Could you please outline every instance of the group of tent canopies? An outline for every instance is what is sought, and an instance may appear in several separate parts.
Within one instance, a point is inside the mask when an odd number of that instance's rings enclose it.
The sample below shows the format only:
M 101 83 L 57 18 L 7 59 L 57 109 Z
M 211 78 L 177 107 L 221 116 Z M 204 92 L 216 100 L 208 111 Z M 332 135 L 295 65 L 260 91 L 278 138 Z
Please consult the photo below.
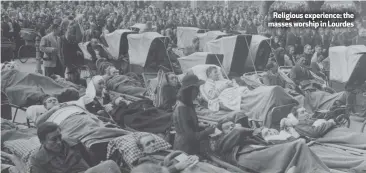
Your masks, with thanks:
M 247 72 L 260 71 L 264 70 L 272 51 L 270 45 L 270 39 L 261 35 L 229 34 L 218 31 L 210 31 L 192 27 L 177 27 L 177 44 L 178 48 L 185 48 L 192 45 L 194 39 L 198 37 L 200 49 L 204 52 L 197 52 L 190 55 L 177 58 L 173 56 L 167 51 L 169 38 L 156 32 L 150 32 L 138 33 L 139 30 L 143 29 L 143 25 L 136 24 L 137 30 L 126 29 L 122 29 L 103 35 L 106 43 L 104 47 L 106 51 L 110 53 L 115 60 L 119 59 L 123 55 L 129 55 L 130 71 L 137 73 L 147 72 L 157 72 L 161 64 L 173 71 L 172 62 L 179 62 L 179 67 L 183 72 L 194 65 L 203 64 L 215 64 L 222 67 L 227 75 L 232 74 L 236 76 L 240 76 Z M 354 56 L 364 50 L 360 45 L 355 46 L 331 48 L 329 54 L 331 63 L 330 78 L 344 83 L 344 80 L 339 80 L 337 76 L 332 75 L 336 73 L 334 69 L 338 69 L 335 64 L 342 61 L 332 61 L 338 58 L 343 59 L 352 65 L 344 69 L 348 69 L 348 77 L 351 76 L 355 64 L 350 62 L 349 57 Z M 157 68 L 152 71 L 145 70 L 153 63 Z M 86 50 L 86 46 L 88 42 L 79 44 L 82 50 Z M 86 55 L 85 51 L 83 51 L 85 59 L 90 59 L 91 57 Z M 340 64 L 347 64 L 345 62 Z
M 187 27 L 177 27 L 178 48 L 183 48 L 187 46 L 192 46 L 192 41 L 197 37 L 204 53 L 194 54 L 187 57 L 179 57 L 180 66 L 185 66 L 185 60 L 189 59 L 201 62 L 201 58 L 193 58 L 196 56 L 202 57 L 205 53 L 206 58 L 211 59 L 217 59 L 217 57 L 221 57 L 217 64 L 223 67 L 228 74 L 232 72 L 237 75 L 241 75 L 245 72 L 256 70 L 263 70 L 271 52 L 269 38 L 258 35 L 231 35 L 218 31 L 213 31 L 201 30 L 197 28 Z M 146 67 L 154 63 L 158 68 L 161 64 L 173 71 L 172 62 L 178 62 L 176 56 L 172 56 L 167 50 L 169 41 L 169 38 L 156 32 L 148 32 L 140 33 L 136 30 L 126 29 L 122 29 L 106 34 L 102 34 L 105 41 L 104 49 L 116 60 L 122 56 L 128 54 L 130 66 L 130 71 L 138 73 L 147 72 Z M 79 46 L 83 51 L 85 59 L 91 59 L 87 52 L 86 48 L 89 42 L 84 43 L 80 43 Z M 209 63 L 217 60 L 208 60 Z
M 192 45 L 194 39 L 199 39 L 199 49 L 206 53 L 209 60 L 215 54 L 217 65 L 221 66 L 225 70 L 226 74 L 241 75 L 247 72 L 258 70 L 264 70 L 265 66 L 272 51 L 270 45 L 270 39 L 264 36 L 258 35 L 251 35 L 236 33 L 238 34 L 230 34 L 219 31 L 210 31 L 192 27 L 177 27 L 177 47 L 183 49 Z M 182 66 L 186 66 L 184 62 L 195 64 L 193 60 L 199 61 L 203 58 L 195 58 L 195 56 L 202 57 L 203 54 L 193 54 L 184 58 L 180 58 L 179 61 L 183 71 L 184 71 Z M 220 60 L 216 57 L 222 57 Z M 212 59 L 207 61 L 211 63 Z

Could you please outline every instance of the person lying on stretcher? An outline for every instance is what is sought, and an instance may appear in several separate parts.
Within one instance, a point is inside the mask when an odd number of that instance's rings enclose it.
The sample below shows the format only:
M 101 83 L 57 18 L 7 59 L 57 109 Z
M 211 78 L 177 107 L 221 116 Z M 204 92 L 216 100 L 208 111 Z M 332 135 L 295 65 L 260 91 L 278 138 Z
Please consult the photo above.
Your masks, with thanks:
M 113 66 L 109 66 L 105 69 L 103 77 L 105 81 L 107 90 L 111 90 L 120 93 L 121 93 L 138 97 L 144 96 L 146 92 L 146 88 L 143 88 L 142 84 L 138 81 L 138 77 L 119 74 L 119 70 L 118 70 Z
M 206 74 L 208 78 L 204 84 L 200 86 L 200 91 L 208 103 L 208 108 L 213 111 L 218 111 L 220 108 L 232 110 L 240 110 L 241 93 L 242 94 L 250 90 L 245 87 L 240 87 L 235 81 L 231 81 L 226 79 L 223 79 L 218 68 L 212 66 L 207 69 Z
M 108 122 L 110 117 L 109 116 L 116 107 L 120 106 L 125 103 L 123 97 L 117 97 L 112 100 L 108 93 L 104 88 L 105 86 L 103 78 L 100 76 L 94 76 L 89 83 L 86 91 L 86 95 L 82 97 L 77 101 L 74 101 L 60 104 L 56 98 L 51 96 L 46 96 L 43 102 L 45 107 L 48 111 L 47 114 L 52 114 L 57 111 L 57 110 L 66 106 L 74 105 L 82 108 L 86 111 L 92 114 L 97 115 L 98 118 L 104 121 Z M 45 122 L 39 118 L 35 123 L 40 124 L 37 121 Z M 42 116 L 43 118 L 47 119 L 50 117 Z
M 228 162 L 237 165 L 250 171 L 265 173 L 279 172 L 290 173 L 296 172 L 309 173 L 329 173 L 329 169 L 324 164 L 309 148 L 303 139 L 296 140 L 291 142 L 270 146 L 263 141 L 256 137 L 257 130 L 246 128 L 229 120 L 225 120 L 218 123 L 217 127 L 222 133 L 217 136 L 215 149 L 216 153 L 220 155 Z
M 137 163 L 138 165 L 143 164 L 149 163 L 161 165 L 167 167 L 170 173 L 188 172 L 195 173 L 193 172 L 210 173 L 228 173 L 228 171 L 203 162 L 199 162 L 199 157 L 192 155 L 188 155 L 180 151 L 162 150 L 164 151 L 156 151 L 156 140 L 154 136 L 150 134 L 147 134 L 140 137 L 137 142 L 138 147 L 144 152 L 144 156 L 138 159 Z
M 324 120 L 326 119 L 313 119 L 311 114 L 307 112 L 305 108 L 297 106 L 295 106 L 292 110 L 288 117 L 281 120 L 281 129 L 287 129 L 285 130 L 292 129 L 292 128 L 296 131 L 294 132 L 296 137 L 303 136 L 309 137 L 312 138 L 319 138 L 323 136 L 337 125 L 334 119 Z

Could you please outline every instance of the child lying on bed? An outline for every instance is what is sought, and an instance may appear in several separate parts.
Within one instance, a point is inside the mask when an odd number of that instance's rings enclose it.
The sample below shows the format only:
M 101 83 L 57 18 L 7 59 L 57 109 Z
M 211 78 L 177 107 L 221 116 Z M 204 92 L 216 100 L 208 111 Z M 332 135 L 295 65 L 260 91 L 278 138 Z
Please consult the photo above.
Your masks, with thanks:
M 263 145 L 261 141 L 252 140 L 256 138 L 250 137 L 254 134 L 252 129 L 244 128 L 230 121 L 222 121 L 217 126 L 222 132 L 216 144 L 216 152 L 222 155 L 228 162 L 239 165 L 244 168 L 248 169 L 255 172 L 267 173 L 278 172 L 284 172 L 288 173 L 291 172 L 314 173 L 330 173 L 329 169 L 324 164 L 308 147 L 303 140 L 297 140 L 292 142 L 270 146 Z

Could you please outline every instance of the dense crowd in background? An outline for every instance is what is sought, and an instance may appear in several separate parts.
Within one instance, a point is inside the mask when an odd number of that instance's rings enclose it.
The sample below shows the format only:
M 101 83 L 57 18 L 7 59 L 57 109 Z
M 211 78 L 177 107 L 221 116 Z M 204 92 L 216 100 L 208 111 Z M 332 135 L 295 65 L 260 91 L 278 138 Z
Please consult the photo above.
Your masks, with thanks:
M 57 24 L 62 26 L 65 20 L 71 20 L 78 19 L 84 31 L 84 36 L 83 41 L 89 41 L 93 38 L 99 39 L 102 33 L 110 33 L 118 29 L 125 29 L 130 27 L 137 23 L 146 23 L 156 27 L 156 31 L 171 38 L 173 47 L 177 42 L 176 28 L 181 26 L 192 27 L 197 27 L 201 29 L 218 30 L 229 33 L 236 31 L 240 31 L 240 33 L 263 35 L 272 38 L 271 46 L 277 56 L 288 54 L 300 55 L 306 52 L 305 47 L 310 47 L 309 51 L 314 52 L 316 46 L 321 47 L 325 58 L 330 46 L 348 45 L 355 44 L 366 44 L 366 34 L 362 26 L 363 21 L 361 17 L 356 18 L 355 22 L 357 27 L 351 28 L 320 28 L 316 29 L 312 28 L 267 28 L 268 21 L 272 20 L 270 15 L 272 11 L 290 11 L 305 12 L 306 8 L 305 3 L 298 3 L 276 2 L 270 7 L 268 15 L 260 15 L 260 6 L 256 5 L 240 6 L 232 8 L 227 8 L 223 6 L 214 6 L 206 9 L 200 8 L 193 9 L 189 7 L 175 7 L 167 4 L 164 9 L 156 8 L 152 5 L 145 3 L 144 7 L 137 7 L 135 2 L 110 2 L 106 1 L 94 2 L 74 2 L 68 3 L 48 2 L 44 2 L 34 2 L 2 3 L 2 32 L 4 36 L 17 39 L 19 34 L 14 34 L 19 32 L 21 28 L 31 28 L 36 30 L 41 36 L 45 36 L 50 30 L 51 24 Z M 343 11 L 356 12 L 354 4 L 326 4 L 322 6 L 321 10 L 338 12 Z M 67 28 L 61 28 L 61 32 L 65 32 Z M 280 64 L 284 66 L 284 61 Z

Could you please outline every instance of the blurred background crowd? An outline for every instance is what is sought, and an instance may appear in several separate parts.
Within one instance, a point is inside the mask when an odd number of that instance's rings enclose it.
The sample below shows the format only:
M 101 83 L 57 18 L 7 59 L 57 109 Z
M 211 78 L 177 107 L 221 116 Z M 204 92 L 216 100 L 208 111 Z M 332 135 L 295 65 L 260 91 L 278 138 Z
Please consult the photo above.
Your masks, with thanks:
M 125 29 L 137 23 L 145 23 L 156 27 L 156 31 L 171 38 L 173 48 L 177 41 L 176 28 L 180 26 L 193 27 L 197 27 L 201 29 L 218 30 L 229 33 L 238 32 L 248 34 L 259 34 L 272 38 L 271 47 L 276 50 L 277 54 L 302 54 L 308 51 L 314 52 L 316 46 L 321 47 L 321 50 L 326 50 L 331 46 L 358 44 L 366 44 L 366 34 L 365 29 L 366 19 L 363 15 L 362 8 L 363 3 L 352 2 L 344 3 L 340 2 L 332 3 L 322 1 L 308 2 L 276 2 L 272 1 L 254 2 L 230 2 L 226 1 L 216 2 L 155 2 L 151 1 L 145 2 L 141 1 L 137 2 L 131 1 L 93 1 L 95 2 L 73 1 L 68 2 L 44 1 L 41 2 L 33 1 L 26 2 L 19 1 L 15 2 L 1 2 L 2 14 L 2 35 L 8 38 L 18 40 L 19 34 L 21 28 L 31 28 L 36 30 L 40 36 L 45 36 L 50 30 L 51 24 L 57 24 L 61 26 L 61 32 L 66 31 L 67 28 L 62 28 L 68 20 L 78 19 L 84 32 L 83 41 L 89 41 L 93 38 L 100 38 L 103 32 L 108 33 L 115 31 L 117 29 Z M 352 12 L 356 14 L 356 27 L 352 28 L 268 28 L 267 23 L 271 20 L 271 11 L 277 11 L 316 12 L 317 10 L 331 12 Z M 310 50 L 305 50 L 306 45 Z

